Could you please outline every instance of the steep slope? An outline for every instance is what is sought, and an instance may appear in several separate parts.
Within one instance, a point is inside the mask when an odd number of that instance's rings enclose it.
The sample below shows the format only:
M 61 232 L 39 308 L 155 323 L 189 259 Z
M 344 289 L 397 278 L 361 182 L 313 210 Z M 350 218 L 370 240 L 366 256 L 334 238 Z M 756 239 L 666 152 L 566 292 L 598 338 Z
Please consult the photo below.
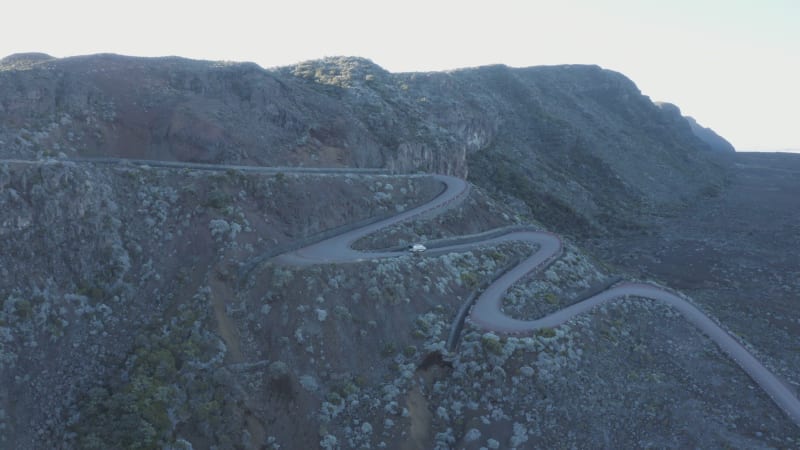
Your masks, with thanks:
M 800 244 L 800 202 L 796 201 L 800 188 L 800 155 L 747 153 L 732 154 L 730 182 L 722 191 L 700 199 L 682 214 L 664 214 L 653 221 L 647 233 L 631 234 L 612 239 L 598 240 L 592 243 L 603 259 L 645 277 L 659 279 L 689 295 L 714 313 L 731 330 L 753 345 L 762 357 L 796 392 L 800 384 L 800 348 L 797 344 L 800 333 L 800 257 L 795 250 Z
M 564 66 L 517 69 L 495 66 L 438 73 L 392 74 L 361 58 L 330 58 L 267 71 L 248 63 L 219 63 L 170 58 L 132 58 L 110 54 L 52 60 L 39 54 L 6 57 L 0 68 L 0 156 L 31 157 L 56 154 L 117 156 L 173 160 L 321 166 L 386 167 L 402 172 L 421 170 L 468 177 L 492 192 L 519 197 L 546 225 L 572 233 L 601 233 L 612 227 L 636 226 L 637 217 L 655 205 L 679 204 L 721 183 L 721 175 L 706 144 L 694 134 L 687 120 L 655 105 L 623 75 L 594 66 Z
M 693 117 L 687 116 L 683 116 L 679 108 L 673 104 L 665 102 L 656 102 L 655 104 L 667 114 L 672 116 L 674 121 L 679 122 L 685 120 L 689 125 L 692 131 L 699 139 L 707 144 L 712 150 L 720 152 L 735 152 L 735 148 L 725 139 L 710 128 L 704 127 L 697 122 Z
M 0 335 L 0 447 L 20 449 L 53 448 L 149 448 L 174 427 L 206 444 L 230 448 L 224 438 L 243 421 L 248 406 L 233 384 L 214 378 L 214 371 L 243 361 L 235 329 L 230 325 L 231 292 L 237 288 L 239 265 L 278 245 L 372 216 L 395 212 L 436 194 L 436 186 L 421 178 L 310 176 L 287 174 L 261 175 L 227 171 L 170 170 L 131 166 L 94 167 L 85 163 L 0 163 Z
M 308 137 L 316 122 L 341 115 L 341 109 L 332 99 L 310 93 L 299 83 L 287 83 L 253 64 L 200 62 L 176 58 L 131 58 L 114 55 L 95 55 L 27 64 L 1 65 L 0 79 L 3 94 L 0 103 L 0 117 L 4 154 L 26 156 L 37 154 L 97 155 L 192 161 L 297 163 L 315 156 L 306 154 L 302 140 Z M 367 151 L 357 154 L 346 154 L 341 161 L 335 152 L 322 158 L 320 164 L 379 165 L 379 155 Z
M 701 126 L 693 117 L 685 116 L 696 136 L 708 144 L 713 150 L 723 152 L 734 152 L 736 151 L 733 145 L 710 128 Z

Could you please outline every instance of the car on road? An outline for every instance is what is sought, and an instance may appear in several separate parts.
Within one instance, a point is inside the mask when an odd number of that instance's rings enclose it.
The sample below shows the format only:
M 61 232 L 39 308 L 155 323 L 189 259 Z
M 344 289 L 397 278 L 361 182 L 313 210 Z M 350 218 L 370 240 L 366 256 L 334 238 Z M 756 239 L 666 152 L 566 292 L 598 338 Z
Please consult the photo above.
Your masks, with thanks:
M 412 253 L 417 254 L 421 253 L 427 250 L 427 248 L 422 244 L 416 243 L 418 244 L 413 244 L 408 246 L 408 251 Z

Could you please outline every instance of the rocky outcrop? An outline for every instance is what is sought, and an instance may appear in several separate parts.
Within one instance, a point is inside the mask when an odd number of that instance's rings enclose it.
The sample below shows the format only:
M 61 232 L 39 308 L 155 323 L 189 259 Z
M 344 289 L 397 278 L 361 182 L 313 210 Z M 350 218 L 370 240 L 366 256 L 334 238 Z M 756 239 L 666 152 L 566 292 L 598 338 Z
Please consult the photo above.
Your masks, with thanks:
M 39 63 L 55 59 L 55 58 L 44 53 L 34 53 L 17 53 L 0 59 L 0 70 L 25 70 L 30 68 Z
M 736 151 L 732 144 L 711 129 L 701 125 L 693 118 L 689 116 L 684 116 L 689 123 L 691 128 L 695 135 L 710 146 L 713 150 L 723 152 L 734 152 Z
M 682 124 L 685 121 L 695 136 L 709 146 L 711 150 L 722 152 L 735 152 L 735 148 L 727 140 L 720 136 L 710 128 L 704 127 L 697 122 L 693 117 L 682 115 L 681 110 L 674 104 L 663 102 L 654 102 L 673 122 Z

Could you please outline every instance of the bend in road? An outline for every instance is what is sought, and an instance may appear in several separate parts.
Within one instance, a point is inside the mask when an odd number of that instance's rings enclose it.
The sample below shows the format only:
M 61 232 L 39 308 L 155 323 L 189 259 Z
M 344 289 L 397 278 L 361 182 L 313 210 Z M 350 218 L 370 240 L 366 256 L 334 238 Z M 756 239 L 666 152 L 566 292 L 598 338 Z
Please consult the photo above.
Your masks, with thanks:
M 701 311 L 684 299 L 655 285 L 636 283 L 624 283 L 539 319 L 528 321 L 511 318 L 501 311 L 501 301 L 506 291 L 521 278 L 548 265 L 562 254 L 562 242 L 558 236 L 549 232 L 527 231 L 514 231 L 487 239 L 479 237 L 456 245 L 440 247 L 435 250 L 436 254 L 448 252 L 469 250 L 478 246 L 510 241 L 527 241 L 538 245 L 538 250 L 496 280 L 478 297 L 469 314 L 469 320 L 475 325 L 486 330 L 504 333 L 525 333 L 548 327 L 555 327 L 601 304 L 626 296 L 645 298 L 663 302 L 677 309 L 686 319 L 709 337 L 753 379 L 787 415 L 796 424 L 800 427 L 800 400 L 771 372 L 735 339 Z M 368 259 L 397 257 L 407 252 L 387 251 L 369 252 L 353 250 L 351 245 L 359 239 L 383 228 L 427 214 L 439 214 L 466 196 L 468 185 L 464 180 L 442 175 L 431 175 L 447 187 L 437 198 L 425 204 L 387 219 L 345 233 L 276 257 L 275 261 L 282 264 L 304 265 L 353 262 Z

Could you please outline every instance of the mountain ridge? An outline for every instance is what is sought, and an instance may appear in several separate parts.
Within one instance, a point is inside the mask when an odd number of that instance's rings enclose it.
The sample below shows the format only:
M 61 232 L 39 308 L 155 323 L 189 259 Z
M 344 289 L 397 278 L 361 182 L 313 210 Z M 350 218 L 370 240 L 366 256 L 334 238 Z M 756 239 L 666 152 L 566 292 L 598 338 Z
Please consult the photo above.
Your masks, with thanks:
M 465 177 L 492 191 L 515 180 L 517 193 L 529 197 L 528 206 L 549 225 L 580 223 L 572 232 L 601 232 L 612 225 L 601 211 L 617 208 L 629 223 L 640 213 L 625 205 L 679 204 L 722 183 L 723 175 L 707 143 L 696 136 L 686 118 L 656 105 L 623 75 L 591 64 L 518 68 L 496 65 L 448 71 L 392 74 L 366 58 L 331 57 L 268 70 L 251 63 L 198 61 L 175 57 L 143 58 L 104 54 L 55 59 L 41 55 L 20 55 L 5 58 L 25 65 L 25 70 L 5 69 L 0 76 L 0 157 L 31 157 L 63 153 L 69 156 L 103 156 L 242 164 L 381 167 L 400 172 L 428 171 Z M 544 207 L 541 200 L 560 206 Z
M 596 447 L 599 435 L 607 447 L 783 448 L 800 442 L 797 428 L 732 360 L 670 306 L 634 298 L 617 300 L 574 317 L 568 323 L 522 336 L 508 336 L 465 323 L 455 351 L 448 351 L 449 329 L 470 298 L 538 247 L 534 242 L 504 242 L 439 255 L 435 245 L 501 229 L 545 230 L 563 236 L 561 253 L 549 266 L 520 280 L 502 298 L 503 315 L 531 321 L 577 304 L 586 294 L 620 279 L 648 281 L 685 293 L 790 386 L 800 386 L 795 338 L 800 333 L 797 201 L 799 157 L 713 152 L 678 112 L 656 105 L 623 75 L 591 65 L 515 69 L 500 65 L 446 72 L 393 74 L 362 58 L 336 57 L 268 70 L 254 64 L 98 55 L 60 59 L 30 53 L 2 60 L 0 72 L 0 159 L 0 264 L 0 448 L 59 448 L 429 448 Z M 360 239 L 358 249 L 402 249 L 417 242 L 431 245 L 424 253 L 294 267 L 270 256 L 425 204 L 443 191 L 431 171 L 466 177 L 469 188 L 436 214 L 421 214 Z M 282 166 L 375 167 L 380 171 L 305 171 Z M 190 164 L 186 161 L 232 163 L 248 166 Z M 158 165 L 125 157 L 179 162 Z

